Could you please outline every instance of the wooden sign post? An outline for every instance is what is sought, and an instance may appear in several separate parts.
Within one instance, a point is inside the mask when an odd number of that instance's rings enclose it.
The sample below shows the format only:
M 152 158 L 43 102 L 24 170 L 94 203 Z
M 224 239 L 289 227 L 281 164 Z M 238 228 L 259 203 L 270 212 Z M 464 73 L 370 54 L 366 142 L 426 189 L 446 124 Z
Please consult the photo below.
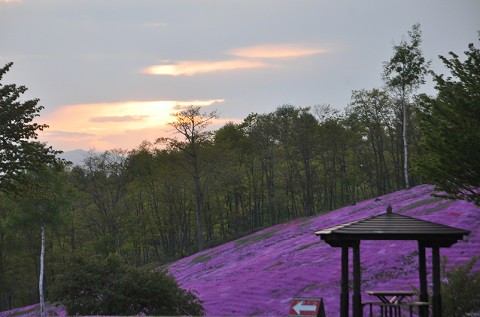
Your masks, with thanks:
M 310 316 L 319 317 L 325 317 L 325 311 L 323 302 L 323 298 L 293 298 L 290 308 L 289 316 L 312 317 Z

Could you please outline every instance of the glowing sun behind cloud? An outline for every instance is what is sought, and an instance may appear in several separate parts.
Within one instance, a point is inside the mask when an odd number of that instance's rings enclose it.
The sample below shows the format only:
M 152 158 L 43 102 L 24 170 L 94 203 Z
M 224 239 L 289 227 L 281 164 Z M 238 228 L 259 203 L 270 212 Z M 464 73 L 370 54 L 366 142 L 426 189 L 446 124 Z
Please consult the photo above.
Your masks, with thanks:
M 167 136 L 170 129 L 166 124 L 174 120 L 171 115 L 181 110 L 183 106 L 191 105 L 198 106 L 208 106 L 223 101 L 222 99 L 215 100 L 185 101 L 134 101 L 110 103 L 84 104 L 65 106 L 43 120 L 51 126 L 41 135 L 41 139 L 61 150 L 70 150 L 80 148 L 87 149 L 94 148 L 98 150 L 105 150 L 115 148 L 131 149 L 137 147 L 144 140 L 154 141 L 158 136 Z

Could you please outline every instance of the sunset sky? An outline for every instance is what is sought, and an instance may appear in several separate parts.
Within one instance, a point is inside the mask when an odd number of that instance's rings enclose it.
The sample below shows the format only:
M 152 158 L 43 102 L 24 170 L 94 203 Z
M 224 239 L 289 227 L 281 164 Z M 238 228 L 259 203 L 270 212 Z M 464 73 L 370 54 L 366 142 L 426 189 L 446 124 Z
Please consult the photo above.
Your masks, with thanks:
M 216 128 L 230 121 L 240 121 L 251 112 L 266 113 L 281 105 L 310 106 L 326 103 L 340 110 L 348 104 L 352 90 L 381 87 L 382 63 L 391 57 L 393 45 L 401 40 L 414 23 L 421 23 L 424 41 L 423 48 L 425 57 L 432 60 L 432 68 L 438 72 L 445 72 L 436 55 L 445 55 L 451 50 L 460 55 L 472 41 L 478 44 L 477 33 L 480 28 L 480 0 L 447 1 L 373 0 L 149 0 L 0 0 L 0 66 L 11 61 L 15 63 L 3 82 L 22 84 L 30 88 L 25 98 L 39 98 L 44 108 L 38 121 L 51 125 L 41 138 L 58 150 L 89 149 L 135 148 L 144 140 L 152 141 L 161 136 L 172 136 L 173 130 L 164 124 L 172 120 L 171 114 L 186 105 L 202 105 L 205 111 L 219 110 L 220 118 L 213 124 Z M 431 82 L 422 89 L 428 93 L 433 93 Z

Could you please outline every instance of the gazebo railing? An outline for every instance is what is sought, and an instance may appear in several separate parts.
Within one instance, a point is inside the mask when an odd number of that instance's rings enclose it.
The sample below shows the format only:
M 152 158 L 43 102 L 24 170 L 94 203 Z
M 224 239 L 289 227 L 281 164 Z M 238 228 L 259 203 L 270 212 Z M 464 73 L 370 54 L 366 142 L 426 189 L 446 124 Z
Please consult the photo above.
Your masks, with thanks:
M 401 317 L 407 315 L 402 315 L 402 308 L 405 308 L 406 312 L 408 312 L 410 317 L 416 316 L 420 316 L 420 309 L 427 309 L 427 315 L 430 303 L 426 302 L 422 302 L 418 301 L 408 302 L 398 304 L 390 303 L 392 304 L 376 301 L 367 301 L 362 303 L 362 310 L 364 310 L 364 306 L 368 306 L 368 316 L 373 317 L 379 315 L 374 315 L 374 312 L 379 312 L 381 317 Z M 378 310 L 373 308 L 378 307 Z

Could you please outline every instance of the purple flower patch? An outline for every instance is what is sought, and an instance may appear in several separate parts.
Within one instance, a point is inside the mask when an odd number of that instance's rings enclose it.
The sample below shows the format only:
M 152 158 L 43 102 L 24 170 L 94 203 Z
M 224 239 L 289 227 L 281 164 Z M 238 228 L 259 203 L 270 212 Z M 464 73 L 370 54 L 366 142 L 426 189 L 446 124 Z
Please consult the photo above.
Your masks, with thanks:
M 312 218 L 299 219 L 288 223 L 278 225 L 203 252 L 204 256 L 199 259 L 199 253 L 168 266 L 170 271 L 184 288 L 197 290 L 208 315 L 247 316 L 251 315 L 272 316 L 288 315 L 291 300 L 295 297 L 323 297 L 327 316 L 338 316 L 340 287 L 340 249 L 331 247 L 319 239 L 313 232 L 327 227 L 384 213 L 388 205 L 392 204 L 393 212 L 472 231 L 470 235 L 450 248 L 441 248 L 440 254 L 449 258 L 450 265 L 468 260 L 480 252 L 480 208 L 468 202 L 444 200 L 430 196 L 433 186 L 423 185 L 408 190 L 404 190 L 381 197 L 380 201 L 369 200 Z M 363 241 L 360 248 L 362 271 L 362 294 L 365 300 L 376 300 L 365 295 L 365 290 L 380 289 L 411 290 L 411 286 L 419 288 L 418 275 L 418 250 L 416 241 Z M 431 253 L 427 248 L 427 269 L 431 273 Z

